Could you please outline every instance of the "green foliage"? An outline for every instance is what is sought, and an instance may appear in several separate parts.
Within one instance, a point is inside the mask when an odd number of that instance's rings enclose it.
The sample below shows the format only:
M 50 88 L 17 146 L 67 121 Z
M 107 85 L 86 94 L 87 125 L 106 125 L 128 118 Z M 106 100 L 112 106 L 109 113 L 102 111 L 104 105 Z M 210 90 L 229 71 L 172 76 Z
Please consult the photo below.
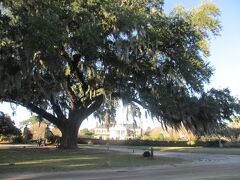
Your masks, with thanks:
M 0 45 L 1 50 L 0 69 L 0 100 L 22 105 L 59 127 L 62 132 L 64 141 L 70 147 L 73 139 L 76 147 L 78 129 L 82 121 L 98 109 L 102 113 L 96 113 L 99 118 L 108 122 L 113 121 L 117 106 L 115 102 L 121 99 L 127 104 L 131 104 L 133 117 L 139 116 L 138 104 L 146 109 L 152 117 L 157 119 L 167 125 L 178 128 L 183 124 L 194 131 L 207 131 L 209 127 L 221 123 L 223 119 L 228 119 L 235 110 L 233 107 L 236 103 L 227 90 L 212 90 L 204 93 L 204 85 L 209 81 L 212 74 L 212 66 L 205 60 L 209 53 L 208 44 L 211 37 L 219 34 L 221 27 L 218 19 L 219 13 L 217 6 L 211 3 L 203 3 L 197 8 L 186 10 L 179 6 L 168 15 L 163 12 L 163 1 L 136 0 L 71 0 L 67 1 L 63 0 L 2 0 L 3 4 L 0 16 L 1 29 L 0 34 L 1 38 Z M 71 140 L 67 140 L 68 133 L 73 133 Z
M 232 119 L 232 126 L 236 126 L 235 125 L 240 127 L 240 116 L 233 116 Z
M 240 120 L 239 116 L 233 116 L 230 123 L 224 126 L 223 126 L 217 131 L 218 133 L 221 137 L 233 142 L 235 141 L 235 142 L 240 140 Z
M 20 126 L 23 127 L 27 125 L 31 125 L 37 123 L 38 121 L 36 117 L 37 116 L 32 116 L 28 119 L 24 120 L 19 123 Z
M 87 128 L 83 128 L 85 129 L 80 130 L 80 136 L 82 137 L 89 138 L 93 137 L 93 133 L 94 134 L 91 130 L 90 132 Z
M 156 140 L 161 141 L 165 139 L 166 139 L 163 134 L 159 128 L 152 129 L 149 127 L 148 127 L 145 132 L 143 138 L 145 140 L 154 140 L 154 141 Z
M 22 143 L 23 141 L 23 139 L 21 135 L 14 135 L 10 137 L 10 142 L 15 143 Z
M 47 120 L 43 119 L 38 116 L 33 116 L 35 115 L 32 116 L 28 119 L 24 120 L 19 123 L 20 127 L 25 127 L 23 126 L 30 125 L 31 126 L 37 123 L 38 123 L 40 127 L 40 123 L 42 123 L 42 122 L 49 125 L 49 122 Z
M 15 126 L 14 121 L 12 121 L 10 117 L 6 115 L 2 112 L 0 110 L 0 135 L 3 136 L 13 136 L 13 135 L 17 136 L 21 136 L 21 131 Z
M 95 115 L 93 116 L 99 120 L 99 122 L 103 121 L 107 128 L 109 128 L 111 124 L 115 124 L 116 123 L 115 118 L 116 114 L 116 110 L 119 106 L 118 101 L 113 99 L 111 99 L 111 95 L 109 98 L 106 98 L 106 103 L 103 104 L 99 109 L 95 111 L 93 115 Z
M 166 140 L 166 139 L 162 133 L 157 134 L 159 135 L 149 136 L 145 136 L 144 135 L 143 140 L 148 140 L 157 141 L 161 141 Z

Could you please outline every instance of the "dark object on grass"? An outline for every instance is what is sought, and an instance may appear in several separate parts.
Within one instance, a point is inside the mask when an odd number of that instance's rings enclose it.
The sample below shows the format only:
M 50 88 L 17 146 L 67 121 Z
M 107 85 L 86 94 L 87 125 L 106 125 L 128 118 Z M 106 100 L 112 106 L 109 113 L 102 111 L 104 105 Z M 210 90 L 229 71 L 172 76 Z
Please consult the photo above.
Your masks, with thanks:
M 152 154 L 148 151 L 144 151 L 143 153 L 143 157 L 148 157 L 148 159 L 151 155 Z

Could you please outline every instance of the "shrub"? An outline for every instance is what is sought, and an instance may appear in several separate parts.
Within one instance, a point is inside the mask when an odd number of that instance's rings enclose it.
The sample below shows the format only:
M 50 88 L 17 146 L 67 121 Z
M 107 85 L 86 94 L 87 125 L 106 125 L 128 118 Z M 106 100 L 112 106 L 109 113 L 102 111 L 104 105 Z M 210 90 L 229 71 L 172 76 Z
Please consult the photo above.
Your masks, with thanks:
M 14 136 L 10 136 L 10 142 L 15 143 L 22 143 L 23 141 L 23 139 L 21 135 L 12 135 Z
M 152 154 L 148 151 L 144 151 L 143 153 L 143 157 L 150 157 L 151 155 Z

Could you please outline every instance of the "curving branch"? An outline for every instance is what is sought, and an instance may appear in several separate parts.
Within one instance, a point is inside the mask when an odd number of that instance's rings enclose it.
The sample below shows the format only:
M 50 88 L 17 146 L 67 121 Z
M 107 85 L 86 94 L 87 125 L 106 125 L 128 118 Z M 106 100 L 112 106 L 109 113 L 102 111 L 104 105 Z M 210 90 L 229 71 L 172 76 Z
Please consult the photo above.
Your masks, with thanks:
M 95 97 L 91 100 L 91 104 L 89 101 L 88 104 L 89 104 L 88 107 L 85 108 L 84 119 L 90 115 L 98 109 L 102 104 L 104 100 L 104 95 L 102 94 L 100 95 L 99 95 Z
M 71 110 L 74 110 L 76 105 L 76 103 L 75 103 L 77 99 L 77 97 L 71 88 L 71 84 L 70 75 L 68 75 L 67 78 L 67 86 L 66 84 L 67 87 L 66 88 L 68 93 L 69 93 L 71 105 Z
M 81 57 L 81 55 L 80 54 L 76 54 L 73 56 L 73 60 L 71 64 L 71 68 L 78 78 L 82 84 L 82 88 L 84 92 L 86 92 L 88 88 L 88 85 L 85 80 L 82 72 L 79 71 L 78 66 L 79 60 Z
M 22 105 L 25 107 L 29 109 L 33 112 L 37 114 L 38 114 L 52 123 L 58 126 L 60 125 L 60 120 L 59 122 L 58 118 L 51 114 L 41 108 L 40 108 L 37 106 L 31 103 L 26 104 L 28 105 Z

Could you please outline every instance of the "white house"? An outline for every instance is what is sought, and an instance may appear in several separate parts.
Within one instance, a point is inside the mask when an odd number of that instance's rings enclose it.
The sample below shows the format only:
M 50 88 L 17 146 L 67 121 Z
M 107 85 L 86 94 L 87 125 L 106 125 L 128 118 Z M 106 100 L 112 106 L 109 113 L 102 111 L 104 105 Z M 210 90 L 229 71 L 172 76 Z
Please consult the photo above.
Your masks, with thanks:
M 120 140 L 133 139 L 137 137 L 141 137 L 143 135 L 143 131 L 142 128 L 136 127 L 135 125 L 131 124 L 115 124 L 117 125 L 112 125 L 108 128 L 104 125 L 97 126 L 94 131 L 95 136 L 94 136 L 95 138 L 104 139 L 111 139 Z

